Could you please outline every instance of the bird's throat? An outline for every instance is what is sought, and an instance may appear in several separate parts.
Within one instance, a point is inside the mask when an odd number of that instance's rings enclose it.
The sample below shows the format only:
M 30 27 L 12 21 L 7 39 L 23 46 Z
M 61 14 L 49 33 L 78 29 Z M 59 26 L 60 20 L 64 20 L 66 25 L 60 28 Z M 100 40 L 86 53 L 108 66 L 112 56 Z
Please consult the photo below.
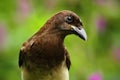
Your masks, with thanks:
M 33 71 L 28 71 L 24 68 L 22 68 L 22 79 L 25 80 L 69 80 L 69 76 L 68 69 L 66 66 L 65 62 L 64 60 L 61 64 L 61 65 L 55 67 L 54 69 L 46 71 L 46 70 L 39 71 L 39 69 L 36 69 L 36 71 L 31 72 Z

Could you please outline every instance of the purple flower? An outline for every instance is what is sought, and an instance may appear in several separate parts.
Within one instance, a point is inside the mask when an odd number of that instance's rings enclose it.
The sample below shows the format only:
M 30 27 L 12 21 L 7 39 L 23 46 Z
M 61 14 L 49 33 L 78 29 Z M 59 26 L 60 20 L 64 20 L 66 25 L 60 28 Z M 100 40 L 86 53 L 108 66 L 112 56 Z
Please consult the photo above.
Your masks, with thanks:
M 2 50 L 4 46 L 6 38 L 6 32 L 5 25 L 1 23 L 0 24 L 0 50 Z
M 94 0 L 95 2 L 96 3 L 100 5 L 102 5 L 107 1 L 103 0 Z
M 104 32 L 107 26 L 107 21 L 105 17 L 101 16 L 97 16 L 95 20 L 95 24 L 97 28 L 98 32 Z
M 88 79 L 89 80 L 103 80 L 102 77 L 102 75 L 98 72 L 94 72 L 96 73 L 91 74 Z
M 120 62 L 120 47 L 115 47 L 114 49 L 113 47 L 112 56 L 113 60 L 117 61 L 115 62 Z
M 18 0 L 18 10 L 17 8 L 18 12 L 18 18 L 22 19 L 22 20 L 28 16 L 30 14 L 31 8 L 30 0 Z

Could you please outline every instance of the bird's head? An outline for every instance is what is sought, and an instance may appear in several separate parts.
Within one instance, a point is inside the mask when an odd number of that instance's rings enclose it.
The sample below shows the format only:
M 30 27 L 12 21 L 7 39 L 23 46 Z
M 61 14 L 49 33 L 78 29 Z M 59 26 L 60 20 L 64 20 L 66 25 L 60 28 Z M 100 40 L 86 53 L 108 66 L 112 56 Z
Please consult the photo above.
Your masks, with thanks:
M 76 34 L 77 35 L 84 40 L 87 40 L 87 36 L 85 30 L 83 29 L 83 25 L 81 19 L 80 20 L 79 16 L 77 16 L 74 12 L 66 10 L 64 10 L 60 12 L 54 15 L 54 16 L 49 19 L 47 23 L 50 24 L 54 25 L 52 27 L 52 29 L 56 29 L 60 32 L 64 34 L 61 35 L 65 35 L 65 36 L 69 34 Z

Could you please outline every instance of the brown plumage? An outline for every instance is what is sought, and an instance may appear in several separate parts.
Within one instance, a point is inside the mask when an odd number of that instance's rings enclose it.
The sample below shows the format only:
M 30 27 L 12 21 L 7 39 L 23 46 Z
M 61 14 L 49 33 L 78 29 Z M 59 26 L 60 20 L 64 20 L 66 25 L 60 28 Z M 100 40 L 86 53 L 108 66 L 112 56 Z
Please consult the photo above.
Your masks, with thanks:
M 56 14 L 47 21 L 43 27 L 28 40 L 29 41 L 24 42 L 22 47 L 20 51 L 19 60 L 19 67 L 21 68 L 22 72 L 22 76 L 23 80 L 69 80 L 69 76 L 68 71 L 70 67 L 71 63 L 70 60 L 69 55 L 63 44 L 65 36 L 66 36 L 69 34 L 75 34 L 79 36 L 81 38 L 85 40 L 87 39 L 86 33 L 82 27 L 83 26 L 81 21 L 78 16 L 74 13 L 70 11 L 66 10 L 65 10 Z

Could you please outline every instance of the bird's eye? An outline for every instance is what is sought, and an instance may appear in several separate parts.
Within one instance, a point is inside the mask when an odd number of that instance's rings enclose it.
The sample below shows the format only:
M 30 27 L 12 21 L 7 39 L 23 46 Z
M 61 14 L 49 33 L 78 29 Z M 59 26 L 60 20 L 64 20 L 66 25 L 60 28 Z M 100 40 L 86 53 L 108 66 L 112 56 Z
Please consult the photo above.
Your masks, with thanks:
M 73 16 L 67 16 L 66 18 L 66 22 L 71 23 L 73 22 Z

